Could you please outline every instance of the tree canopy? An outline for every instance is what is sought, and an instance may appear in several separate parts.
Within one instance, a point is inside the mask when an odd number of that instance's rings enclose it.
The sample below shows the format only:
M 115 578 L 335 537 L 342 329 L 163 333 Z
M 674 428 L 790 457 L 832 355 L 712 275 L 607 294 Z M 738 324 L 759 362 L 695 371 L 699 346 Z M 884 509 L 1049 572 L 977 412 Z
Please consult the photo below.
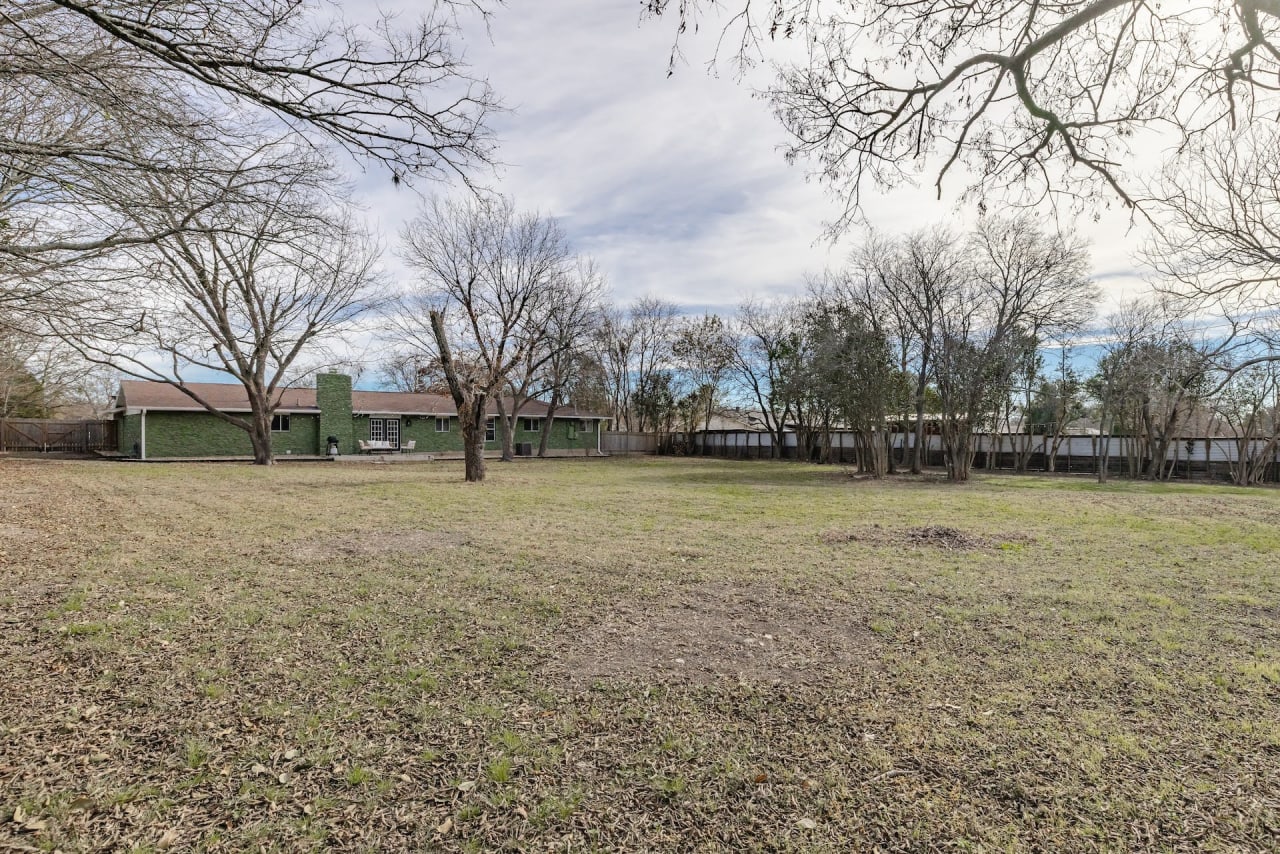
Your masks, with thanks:
M 789 154 L 810 158 L 846 203 L 844 226 L 857 216 L 863 190 L 929 177 L 939 192 L 958 165 L 969 170 L 967 191 L 980 197 L 995 191 L 1027 203 L 1052 195 L 1080 199 L 1117 199 L 1131 205 L 1142 198 L 1138 172 L 1154 151 L 1148 131 L 1176 146 L 1210 132 L 1274 116 L 1280 57 L 1280 5 L 1272 0 L 1195 0 L 1174 6 L 1142 0 L 1069 0 L 1047 3 L 1018 0 L 850 0 L 644 0 L 647 13 L 676 19 L 676 46 L 711 13 L 720 13 L 721 47 L 743 63 L 759 60 L 764 40 L 793 38 L 804 52 L 801 59 L 784 64 L 769 97 L 793 139 Z

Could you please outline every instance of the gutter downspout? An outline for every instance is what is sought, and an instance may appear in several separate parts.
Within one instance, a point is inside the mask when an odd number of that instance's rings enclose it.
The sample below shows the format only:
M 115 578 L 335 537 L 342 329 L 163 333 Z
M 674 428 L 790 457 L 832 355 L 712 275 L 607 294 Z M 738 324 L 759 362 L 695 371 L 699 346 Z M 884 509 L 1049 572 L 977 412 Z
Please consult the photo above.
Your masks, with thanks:
M 141 427 L 140 450 L 140 459 L 144 461 L 146 460 L 146 415 L 147 411 L 145 407 L 141 411 Z
M 597 438 L 597 454 L 598 456 L 602 455 L 601 446 L 601 437 L 603 422 L 598 420 L 595 423 L 595 431 Z

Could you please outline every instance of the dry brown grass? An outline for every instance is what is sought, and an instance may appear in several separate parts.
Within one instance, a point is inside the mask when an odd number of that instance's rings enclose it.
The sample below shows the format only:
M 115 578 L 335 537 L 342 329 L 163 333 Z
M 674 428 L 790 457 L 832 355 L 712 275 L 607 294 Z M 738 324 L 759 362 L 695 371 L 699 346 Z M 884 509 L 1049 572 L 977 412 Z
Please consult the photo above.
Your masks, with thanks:
M 1280 493 L 1022 478 L 986 478 L 967 486 L 850 480 L 831 469 L 785 464 L 658 460 L 529 462 L 493 468 L 489 484 L 465 487 L 458 466 L 157 466 L 0 460 L 0 798 L 0 848 L 43 850 L 381 850 L 1276 850 L 1280 814 Z

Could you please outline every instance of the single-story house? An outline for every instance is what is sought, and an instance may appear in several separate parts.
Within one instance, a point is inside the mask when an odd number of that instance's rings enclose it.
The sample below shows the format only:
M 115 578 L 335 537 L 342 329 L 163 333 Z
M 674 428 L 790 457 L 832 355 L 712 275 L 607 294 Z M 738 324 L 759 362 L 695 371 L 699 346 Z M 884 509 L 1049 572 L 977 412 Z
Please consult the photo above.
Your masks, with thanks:
M 327 372 L 317 376 L 315 388 L 290 387 L 281 391 L 273 419 L 273 448 L 275 455 L 325 455 L 327 437 L 337 437 L 340 454 L 358 454 L 361 440 L 397 449 L 412 441 L 414 452 L 460 452 L 464 446 L 453 398 L 434 394 L 353 390 L 350 376 Z M 115 415 L 120 453 L 142 459 L 251 456 L 250 438 L 245 431 L 213 415 L 173 385 L 158 382 L 123 381 L 117 394 Z M 560 451 L 599 451 L 599 437 L 608 417 L 560 406 L 549 428 L 546 422 L 547 404 L 531 400 L 520 410 L 514 442 L 531 444 L 535 453 L 543 431 L 549 429 L 548 448 Z M 187 385 L 218 410 L 231 414 L 246 414 L 250 411 L 246 393 L 240 384 L 192 383 Z M 495 401 L 491 400 L 486 449 L 500 450 Z

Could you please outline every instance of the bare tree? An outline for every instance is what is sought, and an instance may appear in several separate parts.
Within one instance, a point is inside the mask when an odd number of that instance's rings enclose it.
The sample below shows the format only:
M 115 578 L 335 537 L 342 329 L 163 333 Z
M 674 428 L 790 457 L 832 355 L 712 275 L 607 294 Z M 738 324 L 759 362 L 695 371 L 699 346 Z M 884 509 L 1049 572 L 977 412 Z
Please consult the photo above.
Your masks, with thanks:
M 1266 363 L 1231 372 L 1229 380 L 1212 401 L 1213 412 L 1224 422 L 1235 445 L 1235 453 L 1230 470 L 1233 483 L 1243 486 L 1261 483 L 1280 446 L 1280 371 L 1274 363 Z
M 466 180 L 475 167 L 490 162 L 493 141 L 485 123 L 497 104 L 490 87 L 470 72 L 456 50 L 459 11 L 468 8 L 486 11 L 479 0 L 436 0 L 410 25 L 386 14 L 372 28 L 344 22 L 332 7 L 294 0 L 247 0 L 233 4 L 200 0 L 158 0 L 144 4 L 115 0 L 60 0 L 44 3 L 0 1 L 0 88 L 8 132 L 0 144 L 9 179 L 25 183 L 30 197 L 64 212 L 132 187 L 140 175 L 174 167 L 170 153 L 199 143 L 256 137 L 270 124 L 272 137 L 284 130 L 313 141 L 328 141 L 386 166 L 396 181 L 458 176 Z M 71 239 L 4 241 L 5 251 L 27 255 L 60 249 L 100 247 L 139 238 L 116 230 L 117 222 Z
M 873 239 L 855 256 L 862 271 L 861 278 L 873 287 L 866 299 L 867 303 L 884 302 L 896 328 L 903 364 L 909 364 L 914 377 L 913 401 L 914 413 L 911 472 L 921 474 L 926 461 L 926 403 L 938 356 L 938 344 L 945 337 L 940 329 L 944 319 L 962 326 L 969 322 L 964 313 L 974 308 L 963 299 L 963 289 L 968 285 L 970 260 L 962 238 L 943 226 L 909 233 L 897 241 Z M 870 310 L 867 316 L 877 316 L 881 311 Z M 959 312 L 947 319 L 950 311 Z
M 516 422 L 525 405 L 533 399 L 551 395 L 541 434 L 539 456 L 545 456 L 547 439 L 556 411 L 560 406 L 574 361 L 572 357 L 590 330 L 594 328 L 603 286 L 603 279 L 597 266 L 588 259 L 578 259 L 576 264 L 566 266 L 559 276 L 546 282 L 540 299 L 542 316 L 534 328 L 536 336 L 524 349 L 523 358 L 512 369 L 506 380 L 504 398 L 499 407 L 499 426 L 503 461 L 514 459 L 514 437 Z
M 592 353 L 605 374 L 605 382 L 608 392 L 610 413 L 616 428 L 629 431 L 633 428 L 631 406 L 633 383 L 631 368 L 637 331 L 627 321 L 625 313 L 616 307 L 607 307 L 602 314 L 599 324 L 592 336 Z
M 674 334 L 677 312 L 676 305 L 656 297 L 643 297 L 632 304 L 629 313 L 630 322 L 635 332 L 634 344 L 632 350 L 634 357 L 633 374 L 636 387 L 655 386 L 657 375 L 669 368 L 672 339 Z M 661 429 L 661 424 L 647 423 L 643 408 L 636 415 L 636 428 L 640 431 Z
M 800 307 L 794 302 L 774 303 L 746 300 L 739 306 L 735 320 L 735 344 L 732 369 L 736 383 L 756 406 L 770 436 L 770 456 L 776 459 L 782 457 L 788 423 L 792 415 L 792 398 L 788 390 L 797 367 Z
M 1185 313 L 1210 312 L 1241 326 L 1258 319 L 1253 333 L 1266 345 L 1255 350 L 1241 368 L 1280 358 L 1269 321 L 1280 311 L 1280 237 L 1275 214 L 1280 208 L 1280 179 L 1274 167 L 1280 155 L 1280 132 L 1268 125 L 1233 134 L 1219 134 L 1197 140 L 1164 175 L 1160 202 L 1164 223 L 1145 248 L 1143 259 L 1163 276 L 1156 287 Z
M 1003 408 L 1013 390 L 1018 368 L 1037 352 L 1044 336 L 1071 333 L 1092 317 L 1098 288 L 1087 278 L 1087 254 L 1082 243 L 1070 235 L 1044 233 L 1028 215 L 1012 218 L 985 218 L 966 244 L 969 257 L 968 274 L 939 313 L 932 346 L 935 357 L 933 372 L 942 411 L 941 429 L 949 479 L 967 480 L 975 452 L 972 437 L 981 424 L 995 425 L 994 415 Z
M 1103 447 L 1099 469 L 1100 483 L 1107 477 L 1112 437 L 1120 445 L 1124 469 L 1130 477 L 1147 477 L 1154 480 L 1168 479 L 1174 471 L 1170 453 L 1177 453 L 1182 430 L 1192 415 L 1223 386 L 1218 376 L 1230 370 L 1241 347 L 1247 343 L 1238 329 L 1208 330 L 1185 315 L 1177 304 L 1166 299 L 1127 302 L 1109 320 L 1108 342 L 1089 386 L 1099 405 Z
M 854 449 L 858 470 L 881 478 L 889 472 L 889 414 L 898 411 L 911 392 L 909 376 L 895 368 L 893 347 L 886 335 L 853 306 L 840 302 L 815 302 L 811 307 L 807 325 L 812 344 L 808 349 L 809 358 L 803 367 L 804 381 L 814 389 L 814 396 L 825 402 L 825 409 L 839 420 L 841 428 L 854 438 Z M 830 439 L 824 436 L 824 446 L 830 447 Z
M 551 429 L 556 413 L 566 401 L 572 399 L 574 390 L 580 390 L 598 364 L 592 362 L 588 356 L 592 338 L 604 315 L 605 280 L 599 268 L 590 259 L 581 259 L 567 289 L 555 295 L 550 310 L 543 347 L 545 359 L 540 367 L 541 385 L 540 393 L 548 397 L 544 425 L 539 442 L 538 457 L 546 457 Z
M 973 176 L 967 189 L 975 194 L 1003 191 L 1027 203 L 1058 192 L 1076 200 L 1100 194 L 1132 203 L 1139 201 L 1133 179 L 1154 147 L 1152 135 L 1168 134 L 1174 143 L 1185 142 L 1216 126 L 1269 120 L 1276 108 L 1275 79 L 1280 67 L 1280 8 L 1272 2 L 1196 0 L 1173 9 L 1145 0 L 1086 0 L 1051 4 L 1006 0 L 954 2 L 939 0 L 646 0 L 650 14 L 675 16 L 680 34 L 695 26 L 704 10 L 715 9 L 727 16 L 723 40 L 740 60 L 753 61 L 764 39 L 794 37 L 807 51 L 804 59 L 785 68 L 771 96 L 780 119 L 794 137 L 789 155 L 813 158 L 821 175 L 847 203 L 840 227 L 857 216 L 862 192 L 870 184 L 889 187 L 930 173 L 938 190 L 958 166 Z
M 271 421 L 282 390 L 297 377 L 301 359 L 347 326 L 360 313 L 375 304 L 376 254 L 369 239 L 341 209 L 335 209 L 326 190 L 336 183 L 332 172 L 310 152 L 291 149 L 253 152 L 247 160 L 216 170 L 234 183 L 223 197 L 205 198 L 203 181 L 197 192 L 187 180 L 189 170 L 152 174 L 145 180 L 151 204 L 128 208 L 144 230 L 167 235 L 153 242 L 136 245 L 110 259 L 85 286 L 76 317 L 49 316 L 52 329 L 87 359 L 133 377 L 170 383 L 216 417 L 248 432 L 256 464 L 272 464 Z M 185 380 L 191 369 L 228 373 L 244 386 L 250 409 L 248 417 L 220 410 Z
M 734 358 L 734 345 L 728 325 L 718 315 L 707 314 L 697 319 L 687 319 L 677 325 L 672 337 L 671 352 L 673 363 L 691 389 L 692 412 L 696 414 L 695 427 L 700 423 L 702 431 L 708 430 L 716 408 L 721 404 L 724 381 Z
M 438 360 L 426 357 L 420 353 L 409 352 L 393 354 L 382 361 L 378 370 L 379 377 L 387 385 L 397 391 L 409 393 L 427 393 L 448 394 L 447 384 L 444 379 Z
M 650 397 L 665 387 L 658 376 L 669 368 L 672 338 L 675 330 L 676 308 L 672 303 L 650 296 L 635 301 L 625 313 L 618 311 L 606 312 L 596 336 L 596 355 L 606 373 L 615 422 L 622 424 L 626 430 L 659 430 L 661 426 L 649 416 L 655 411 L 651 400 L 644 406 L 633 406 L 633 396 L 641 389 Z
M 554 286 L 569 274 L 572 255 L 557 221 L 533 213 L 518 213 L 509 198 L 473 198 L 431 201 L 402 232 L 404 259 L 422 276 L 417 288 L 404 296 L 394 321 L 405 345 L 439 362 L 457 409 L 464 441 L 465 479 L 472 483 L 485 477 L 484 444 L 488 404 L 493 397 L 505 417 L 500 396 L 513 371 L 545 337 Z
M 1043 375 L 1038 378 L 1038 387 L 1031 399 L 1027 411 L 1028 424 L 1040 424 L 1047 444 L 1046 457 L 1046 469 L 1053 472 L 1070 424 L 1085 414 L 1084 401 L 1084 384 L 1073 365 L 1070 346 L 1063 345 L 1058 348 L 1056 363 L 1051 375 Z
M 0 324 L 0 418 L 14 418 L 47 417 L 44 408 L 44 390 L 30 363 L 39 341 L 32 336 L 23 334 L 11 325 Z

